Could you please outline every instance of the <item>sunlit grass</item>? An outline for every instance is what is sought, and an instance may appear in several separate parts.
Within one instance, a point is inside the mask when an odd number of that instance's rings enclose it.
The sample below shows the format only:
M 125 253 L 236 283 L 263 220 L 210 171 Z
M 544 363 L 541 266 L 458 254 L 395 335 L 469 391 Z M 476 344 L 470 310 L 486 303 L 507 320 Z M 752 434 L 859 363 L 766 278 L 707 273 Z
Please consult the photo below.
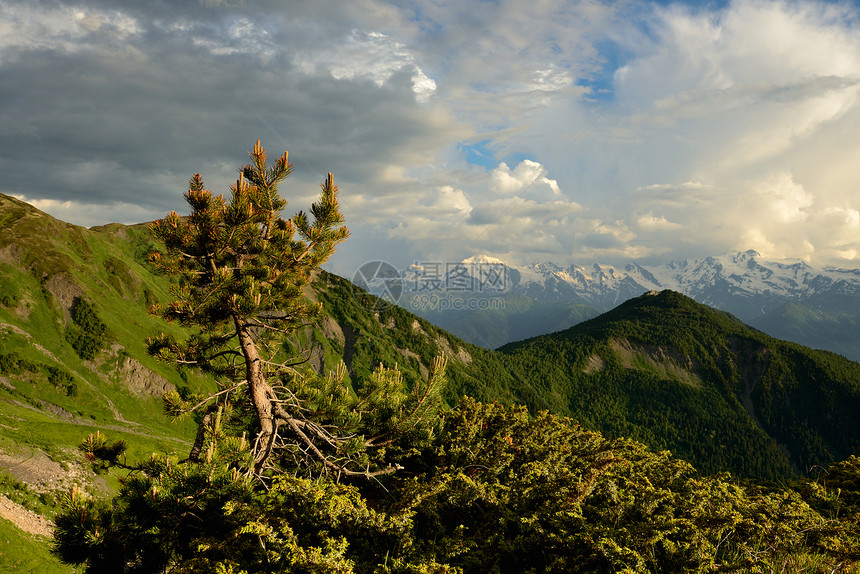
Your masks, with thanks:
M 70 574 L 76 571 L 73 567 L 62 563 L 50 553 L 50 540 L 44 537 L 32 535 L 22 531 L 9 521 L 0 517 L 0 572 L 5 572 L 19 574 Z

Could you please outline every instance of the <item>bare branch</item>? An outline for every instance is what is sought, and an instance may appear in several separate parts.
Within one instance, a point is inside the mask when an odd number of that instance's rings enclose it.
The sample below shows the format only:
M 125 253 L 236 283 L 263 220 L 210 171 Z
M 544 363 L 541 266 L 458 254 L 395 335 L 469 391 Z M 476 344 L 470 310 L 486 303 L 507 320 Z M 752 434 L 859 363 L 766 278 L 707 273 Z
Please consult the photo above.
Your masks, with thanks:
M 210 395 L 186 411 L 187 413 L 193 412 L 202 406 L 205 405 L 213 400 L 218 397 L 236 390 L 247 384 L 246 379 L 236 384 L 231 387 Z

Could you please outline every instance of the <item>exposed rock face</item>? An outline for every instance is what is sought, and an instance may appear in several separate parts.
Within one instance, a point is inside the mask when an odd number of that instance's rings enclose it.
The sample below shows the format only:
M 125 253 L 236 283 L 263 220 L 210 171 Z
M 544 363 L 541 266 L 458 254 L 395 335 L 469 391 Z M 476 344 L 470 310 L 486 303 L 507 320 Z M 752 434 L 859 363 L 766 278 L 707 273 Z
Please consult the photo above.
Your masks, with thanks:
M 66 326 L 70 321 L 70 310 L 76 298 L 84 296 L 84 292 L 71 276 L 63 272 L 50 276 L 45 283 L 45 287 L 50 294 L 61 304 Z
M 696 374 L 697 366 L 690 357 L 673 348 L 669 347 L 634 343 L 626 339 L 612 339 L 611 346 L 625 368 L 634 368 L 638 361 L 644 361 L 664 376 L 697 388 L 704 388 L 701 378 Z
M 59 406 L 55 404 L 51 403 L 47 401 L 40 400 L 39 403 L 41 406 L 42 410 L 50 413 L 56 417 L 62 419 L 71 421 L 76 418 L 74 414 Z
M 592 354 L 589 358 L 585 368 L 584 369 L 584 373 L 589 374 L 602 371 L 606 368 L 606 364 L 603 358 L 596 354 Z
M 30 491 L 38 493 L 52 493 L 67 492 L 74 485 L 79 483 L 90 474 L 79 462 L 57 462 L 40 449 L 12 453 L 0 452 L 0 470 L 26 484 Z M 51 537 L 53 532 L 53 521 L 27 509 L 0 494 L 0 517 L 10 521 L 21 530 L 40 536 Z M 94 484 L 99 490 L 106 491 L 107 485 L 103 477 L 96 477 Z
M 53 537 L 53 528 L 54 526 L 52 521 L 31 511 L 9 499 L 5 496 L 0 495 L 0 517 L 1 517 L 11 522 L 20 529 L 31 534 L 48 538 Z
M 427 335 L 427 334 L 423 329 L 421 326 L 420 322 L 416 319 L 414 319 L 412 325 L 412 330 L 422 335 Z
M 472 358 L 466 349 L 458 346 L 456 353 L 446 337 L 440 335 L 435 338 L 437 344 L 444 354 L 448 357 L 456 359 L 465 364 L 468 364 L 472 362 Z
M 10 244 L 0 248 L 0 263 L 4 263 L 13 265 L 17 265 L 19 262 L 19 256 L 17 252 L 16 244 Z
M 163 377 L 152 371 L 138 361 L 130 357 L 125 357 L 117 372 L 115 373 L 123 385 L 127 387 L 133 394 L 144 397 L 151 396 L 161 396 L 165 393 L 175 390 L 175 386 Z
M 346 340 L 343 329 L 341 327 L 336 321 L 327 315 L 323 317 L 322 324 L 323 333 L 326 338 L 335 340 L 338 345 L 343 346 Z
M 47 492 L 70 488 L 73 483 L 73 478 L 78 478 L 83 471 L 79 465 L 71 463 L 62 464 L 54 460 L 40 450 L 35 450 L 31 452 L 11 453 L 0 453 L 0 469 L 24 483 L 35 492 Z

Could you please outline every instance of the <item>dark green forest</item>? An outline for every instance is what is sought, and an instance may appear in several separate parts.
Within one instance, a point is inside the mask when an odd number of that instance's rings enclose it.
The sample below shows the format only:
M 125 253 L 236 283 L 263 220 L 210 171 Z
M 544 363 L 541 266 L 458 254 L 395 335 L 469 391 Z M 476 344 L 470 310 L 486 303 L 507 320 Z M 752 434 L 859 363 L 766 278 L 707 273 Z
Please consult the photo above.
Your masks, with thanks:
M 357 375 L 368 375 L 377 357 L 388 365 L 398 362 L 408 377 L 420 377 L 417 364 L 425 364 L 444 348 L 462 350 L 472 361 L 449 363 L 449 383 L 445 396 L 450 405 L 466 394 L 481 401 L 526 405 L 534 415 L 543 410 L 570 417 L 586 427 L 613 437 L 633 438 L 656 450 L 669 450 L 706 473 L 729 471 L 738 476 L 774 480 L 808 475 L 817 466 L 825 467 L 860 451 L 860 428 L 854 422 L 860 419 L 860 365 L 837 355 L 774 339 L 728 315 L 673 292 L 647 295 L 627 302 L 613 311 L 560 332 L 505 346 L 494 352 L 469 345 L 396 306 L 383 306 L 374 319 L 353 295 L 354 286 L 333 275 L 323 273 L 318 294 L 329 314 L 352 331 L 353 347 L 335 350 Z M 409 349 L 418 356 L 407 359 L 395 349 Z
M 728 470 L 741 476 L 775 480 L 808 473 L 815 467 L 825 466 L 857 453 L 860 443 L 856 421 L 860 419 L 860 365 L 829 352 L 816 351 L 775 339 L 749 327 L 727 314 L 709 308 L 673 291 L 642 295 L 597 318 L 557 333 L 505 346 L 499 350 L 517 373 L 529 373 L 551 410 L 574 417 L 584 425 L 613 437 L 624 436 L 642 441 L 655 449 L 669 449 L 707 473 Z

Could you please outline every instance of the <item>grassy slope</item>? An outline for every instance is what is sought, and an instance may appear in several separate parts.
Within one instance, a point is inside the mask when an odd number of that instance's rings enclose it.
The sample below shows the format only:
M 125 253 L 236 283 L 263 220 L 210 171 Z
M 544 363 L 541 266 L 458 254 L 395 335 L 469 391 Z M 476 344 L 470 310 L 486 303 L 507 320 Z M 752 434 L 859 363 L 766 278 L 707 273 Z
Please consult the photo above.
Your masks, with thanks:
M 26 367 L 0 372 L 0 451 L 13 458 L 27 458 L 38 450 L 47 453 L 54 461 L 79 465 L 83 462 L 75 447 L 86 435 L 100 429 L 128 442 L 130 458 L 156 451 L 185 452 L 194 431 L 191 420 L 174 424 L 164 416 L 157 387 L 149 392 L 128 385 L 132 374 L 122 365 L 134 365 L 136 380 L 200 388 L 212 385 L 199 377 L 185 376 L 169 366 L 157 362 L 147 355 L 144 345 L 145 336 L 172 327 L 147 314 L 147 303 L 168 297 L 167 281 L 154 275 L 139 262 L 146 247 L 146 227 L 114 226 L 94 231 L 62 223 L 17 200 L 0 195 L 0 355 L 13 356 Z M 107 328 L 108 347 L 89 362 L 81 359 L 65 338 L 70 306 L 76 295 L 88 299 Z M 49 374 L 52 369 L 74 385 L 74 393 L 64 385 L 52 384 Z
M 115 225 L 86 229 L 60 222 L 22 202 L 0 194 L 0 357 L 14 357 L 17 368 L 0 372 L 0 454 L 23 460 L 41 451 L 60 463 L 86 467 L 76 447 L 84 437 L 98 429 L 127 442 L 130 461 L 155 451 L 184 454 L 194 435 L 193 421 L 173 423 L 163 415 L 159 391 L 144 393 L 128 385 L 129 374 L 122 366 L 130 359 L 140 364 L 145 375 L 155 380 L 161 376 L 174 386 L 209 387 L 213 384 L 189 372 L 181 372 L 146 355 L 144 339 L 162 330 L 179 329 L 148 314 L 148 304 L 169 299 L 169 283 L 149 270 L 144 257 L 152 246 L 147 227 Z M 319 370 L 332 369 L 345 357 L 356 385 L 380 362 L 402 368 L 407 385 L 426 374 L 435 355 L 449 354 L 450 402 L 467 393 L 485 400 L 516 401 L 511 381 L 492 352 L 467 344 L 397 307 L 370 313 L 345 280 L 323 273 L 314 296 L 323 302 L 330 317 L 301 335 L 324 359 L 313 365 Z M 64 337 L 70 322 L 69 309 L 76 295 L 86 298 L 107 327 L 109 347 L 91 361 L 82 360 Z M 51 384 L 48 374 L 51 369 L 63 373 L 76 389 L 72 394 L 65 385 Z M 492 385 L 483 384 L 486 374 L 492 375 Z M 89 476 L 90 487 L 103 482 Z M 107 476 L 109 486 L 116 484 L 116 476 Z
M 62 563 L 49 552 L 48 541 L 42 537 L 34 536 L 21 531 L 12 523 L 0 517 L 0 572 L 6 572 L 20 574 L 70 574 L 75 571 L 74 567 Z

